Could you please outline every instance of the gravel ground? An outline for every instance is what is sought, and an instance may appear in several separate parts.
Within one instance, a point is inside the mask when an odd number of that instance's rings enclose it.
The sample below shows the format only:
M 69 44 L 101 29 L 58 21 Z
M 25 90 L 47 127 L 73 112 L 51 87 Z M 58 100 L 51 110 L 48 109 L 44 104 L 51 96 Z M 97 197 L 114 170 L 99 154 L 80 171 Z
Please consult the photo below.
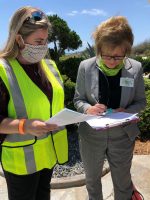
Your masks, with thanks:
M 69 151 L 69 160 L 66 164 L 62 165 L 58 165 L 58 164 L 55 166 L 53 174 L 53 178 L 70 177 L 72 176 L 84 174 L 84 170 L 79 151 L 78 134 L 78 132 L 76 130 L 71 132 L 70 128 L 69 131 L 68 135 Z M 107 168 L 107 162 L 105 159 L 104 164 L 104 168 Z
M 62 165 L 59 165 L 57 164 L 54 169 L 53 176 L 55 178 L 66 177 L 70 176 L 79 175 L 84 173 L 83 163 L 82 163 L 79 151 L 78 136 L 77 130 L 70 133 L 70 130 L 68 134 L 69 152 L 69 160 L 66 164 Z

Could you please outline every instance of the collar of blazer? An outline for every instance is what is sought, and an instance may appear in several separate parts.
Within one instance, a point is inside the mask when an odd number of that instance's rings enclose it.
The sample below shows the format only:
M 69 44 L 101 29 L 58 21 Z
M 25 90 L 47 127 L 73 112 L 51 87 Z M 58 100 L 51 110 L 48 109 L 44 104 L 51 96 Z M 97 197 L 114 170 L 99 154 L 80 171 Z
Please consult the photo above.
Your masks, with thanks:
M 125 57 L 123 63 L 124 61 L 124 65 L 127 70 L 133 67 L 132 66 L 130 59 L 131 58 Z

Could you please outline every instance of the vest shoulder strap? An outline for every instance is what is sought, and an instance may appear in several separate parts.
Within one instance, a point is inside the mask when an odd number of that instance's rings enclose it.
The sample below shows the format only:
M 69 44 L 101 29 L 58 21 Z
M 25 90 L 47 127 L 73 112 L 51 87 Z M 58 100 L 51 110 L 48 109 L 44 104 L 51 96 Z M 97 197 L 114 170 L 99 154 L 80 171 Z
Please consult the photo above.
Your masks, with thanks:
M 7 60 L 3 59 L 1 59 L 1 63 L 2 63 L 6 71 L 6 72 L 8 79 L 9 82 L 11 95 L 13 100 L 16 112 L 17 118 L 27 117 L 27 114 L 25 104 L 22 96 L 21 91 L 18 84 L 16 77 L 11 66 Z
M 49 69 L 54 75 L 57 80 L 62 87 L 63 87 L 63 82 L 60 74 L 57 68 L 55 63 L 52 61 L 48 59 L 44 59 L 44 60 L 47 65 Z

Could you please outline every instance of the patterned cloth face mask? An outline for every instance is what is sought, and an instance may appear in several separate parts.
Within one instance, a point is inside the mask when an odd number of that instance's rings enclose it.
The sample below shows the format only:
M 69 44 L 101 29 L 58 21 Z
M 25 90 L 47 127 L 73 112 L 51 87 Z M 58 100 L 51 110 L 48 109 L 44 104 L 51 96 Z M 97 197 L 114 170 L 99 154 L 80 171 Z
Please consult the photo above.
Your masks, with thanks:
M 47 44 L 43 45 L 38 45 L 24 44 L 25 46 L 23 50 L 21 50 L 21 54 L 23 58 L 27 61 L 31 63 L 36 63 L 40 61 L 44 58 L 46 54 L 48 49 L 48 45 Z

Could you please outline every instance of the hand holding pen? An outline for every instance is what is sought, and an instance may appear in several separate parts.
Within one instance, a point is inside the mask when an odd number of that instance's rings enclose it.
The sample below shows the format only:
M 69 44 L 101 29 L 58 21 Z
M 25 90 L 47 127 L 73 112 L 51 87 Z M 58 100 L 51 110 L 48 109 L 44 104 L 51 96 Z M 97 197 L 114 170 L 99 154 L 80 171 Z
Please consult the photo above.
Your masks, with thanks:
M 96 96 L 92 95 L 95 102 L 95 105 L 94 106 L 90 106 L 87 110 L 86 113 L 88 114 L 97 115 L 101 115 L 106 112 L 107 108 L 107 106 L 103 104 L 99 103 L 99 101 L 94 97 Z
M 107 107 L 103 104 L 100 104 L 98 103 L 93 106 L 91 106 L 87 109 L 86 113 L 88 114 L 95 115 L 101 115 L 106 111 Z

